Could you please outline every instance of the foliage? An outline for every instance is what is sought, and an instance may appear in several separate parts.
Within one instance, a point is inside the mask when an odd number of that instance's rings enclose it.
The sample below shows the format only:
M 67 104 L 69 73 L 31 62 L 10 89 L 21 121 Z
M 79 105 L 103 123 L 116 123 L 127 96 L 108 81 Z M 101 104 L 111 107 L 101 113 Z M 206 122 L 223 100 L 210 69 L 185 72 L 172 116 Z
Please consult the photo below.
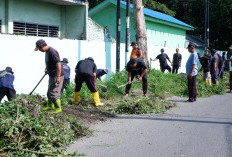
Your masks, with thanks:
M 75 138 L 81 136 L 86 135 L 87 128 L 82 126 L 78 121 L 78 118 L 70 115 L 61 114 L 57 115 L 50 114 L 49 112 L 41 112 L 41 105 L 46 103 L 45 99 L 38 95 L 29 96 L 25 95 L 20 95 L 15 99 L 10 102 L 6 102 L 0 105 L 0 155 L 11 156 L 73 156 L 68 154 L 65 150 L 60 148 L 72 142 Z
M 175 106 L 175 104 L 174 103 L 163 100 L 160 100 L 154 97 L 146 98 L 140 97 L 139 99 L 135 100 L 135 98 L 129 99 L 122 101 L 119 105 L 115 107 L 114 112 L 122 114 L 122 113 L 127 114 L 137 114 L 154 113 L 162 113 L 168 109 Z

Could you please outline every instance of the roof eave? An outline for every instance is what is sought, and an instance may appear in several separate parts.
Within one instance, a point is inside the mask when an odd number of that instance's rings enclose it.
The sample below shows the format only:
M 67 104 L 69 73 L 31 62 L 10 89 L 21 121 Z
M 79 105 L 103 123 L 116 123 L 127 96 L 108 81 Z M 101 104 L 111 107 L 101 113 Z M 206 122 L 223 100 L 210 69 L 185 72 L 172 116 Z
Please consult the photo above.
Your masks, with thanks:
M 87 5 L 87 1 L 77 0 L 39 0 L 42 1 L 55 4 L 60 5 Z
M 145 16 L 145 20 L 153 22 L 162 24 L 178 28 L 180 29 L 189 30 L 193 31 L 195 28 L 193 27 L 189 27 L 182 25 L 181 25 L 174 23 L 166 21 L 159 19 L 153 18 L 146 15 Z

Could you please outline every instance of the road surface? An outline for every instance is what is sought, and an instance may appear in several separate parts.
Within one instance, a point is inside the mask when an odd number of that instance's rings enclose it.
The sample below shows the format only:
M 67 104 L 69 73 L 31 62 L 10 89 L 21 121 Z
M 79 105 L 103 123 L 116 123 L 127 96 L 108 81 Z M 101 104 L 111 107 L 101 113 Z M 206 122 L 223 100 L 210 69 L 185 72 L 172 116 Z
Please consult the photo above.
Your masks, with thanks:
M 177 102 L 177 107 L 173 108 L 164 114 L 132 115 L 123 115 L 99 124 L 93 126 L 94 135 L 90 137 L 84 137 L 68 147 L 68 152 L 74 152 L 83 153 L 90 157 L 232 157 L 232 94 L 228 94 L 198 99 L 198 102 L 190 103 L 183 102 L 185 99 L 174 97 L 170 99 Z

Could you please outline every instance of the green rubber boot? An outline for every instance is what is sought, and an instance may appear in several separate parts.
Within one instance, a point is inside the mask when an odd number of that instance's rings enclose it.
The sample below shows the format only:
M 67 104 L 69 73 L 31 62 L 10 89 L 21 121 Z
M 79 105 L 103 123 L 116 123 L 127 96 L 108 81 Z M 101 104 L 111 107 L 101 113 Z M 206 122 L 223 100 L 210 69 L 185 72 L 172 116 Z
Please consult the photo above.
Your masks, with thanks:
M 57 99 L 55 103 L 55 108 L 54 112 L 51 113 L 58 113 L 62 112 L 61 106 L 61 102 L 60 99 Z
M 49 99 L 48 100 L 47 105 L 48 106 L 42 109 L 43 111 L 52 110 L 54 109 L 54 105 L 52 101 Z

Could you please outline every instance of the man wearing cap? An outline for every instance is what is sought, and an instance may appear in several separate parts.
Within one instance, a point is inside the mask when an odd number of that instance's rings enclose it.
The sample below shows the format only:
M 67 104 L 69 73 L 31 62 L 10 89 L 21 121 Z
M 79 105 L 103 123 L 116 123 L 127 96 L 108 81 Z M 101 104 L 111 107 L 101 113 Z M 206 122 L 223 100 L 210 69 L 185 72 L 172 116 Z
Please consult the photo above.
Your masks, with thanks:
M 63 69 L 64 73 L 64 78 L 63 85 L 61 91 L 63 94 L 63 90 L 67 88 L 67 87 L 70 83 L 70 67 L 66 64 L 68 64 L 68 59 L 67 58 L 63 58 L 62 62 L 61 60 L 61 65 Z
M 204 56 L 200 56 L 200 53 L 198 56 L 200 62 L 202 66 L 200 70 L 200 71 L 203 70 L 203 79 L 206 83 L 206 85 L 211 85 L 211 81 L 210 68 L 210 63 L 211 57 L 210 57 L 208 49 L 206 49 L 204 53 Z
M 228 93 L 232 93 L 232 44 L 229 48 L 229 58 L 225 60 L 229 62 L 229 67 L 230 77 L 229 81 L 230 85 L 230 90 L 226 92 Z
M 138 58 L 134 58 L 130 60 L 127 64 L 126 69 L 128 73 L 128 84 L 127 82 L 125 93 L 126 93 L 125 97 L 128 97 L 129 95 L 129 91 L 131 87 L 132 82 L 135 76 L 139 75 L 139 76 L 138 80 L 142 80 L 143 82 L 143 93 L 146 98 L 147 94 L 147 67 L 144 61 L 143 60 L 143 59 Z
M 13 85 L 14 79 L 14 72 L 13 72 L 11 67 L 6 67 L 6 69 L 1 71 L 0 72 L 0 103 L 4 96 L 7 96 L 8 101 L 9 101 L 15 96 L 16 92 Z
M 142 56 L 143 58 L 142 53 L 141 49 L 138 48 L 138 44 L 136 42 L 132 42 L 131 45 L 133 48 L 131 54 L 130 59 L 137 58 L 142 58 Z
M 175 74 L 173 73 L 178 73 L 179 66 L 180 68 L 181 66 L 182 55 L 179 53 L 179 49 L 177 48 L 176 47 L 176 52 L 173 56 L 173 60 L 172 64 L 173 66 L 172 73 Z
M 45 41 L 41 39 L 36 42 L 36 46 L 35 51 L 40 50 L 38 51 L 45 52 L 45 61 L 46 65 L 45 72 L 46 73 L 49 75 L 49 82 L 47 94 L 48 100 L 47 107 L 43 108 L 44 111 L 48 110 L 52 110 L 54 109 L 53 113 L 57 113 L 62 112 L 61 105 L 60 97 L 61 93 L 62 85 L 63 87 L 64 74 L 60 61 L 59 53 L 53 48 L 47 45 Z
M 101 77 L 106 74 L 108 73 L 109 69 L 108 68 L 106 69 L 97 69 L 96 75 L 96 79 L 97 77 L 100 81 L 101 79 Z
M 78 100 L 79 92 L 81 89 L 83 83 L 85 82 L 89 90 L 93 93 L 93 97 L 95 105 L 96 106 L 103 106 L 104 104 L 100 102 L 99 95 L 99 94 L 96 88 L 96 82 L 95 84 L 96 77 L 97 67 L 92 57 L 89 57 L 83 60 L 79 61 L 75 69 L 76 74 L 75 79 L 75 84 L 76 84 L 74 92 L 74 104 L 78 104 L 79 102 Z
M 196 101 L 197 97 L 196 81 L 196 77 L 198 72 L 198 56 L 195 50 L 195 46 L 194 44 L 190 42 L 187 48 L 190 53 L 191 53 L 186 63 L 186 73 L 188 80 L 188 86 L 189 100 L 188 98 L 187 102 L 192 102 Z
M 154 61 L 159 60 L 160 64 L 160 68 L 162 72 L 165 72 L 166 68 L 169 72 L 171 72 L 171 68 L 167 63 L 167 59 L 171 64 L 171 62 L 167 54 L 163 52 L 165 51 L 164 50 L 162 47 L 161 51 L 161 55 L 160 53 L 155 59 L 151 59 L 151 61 Z
M 219 75 L 219 68 L 218 66 L 219 62 L 219 58 L 217 54 L 215 49 L 211 49 L 211 52 L 210 50 L 212 58 L 210 64 L 210 72 L 213 85 L 214 84 L 219 85 L 218 79 Z

